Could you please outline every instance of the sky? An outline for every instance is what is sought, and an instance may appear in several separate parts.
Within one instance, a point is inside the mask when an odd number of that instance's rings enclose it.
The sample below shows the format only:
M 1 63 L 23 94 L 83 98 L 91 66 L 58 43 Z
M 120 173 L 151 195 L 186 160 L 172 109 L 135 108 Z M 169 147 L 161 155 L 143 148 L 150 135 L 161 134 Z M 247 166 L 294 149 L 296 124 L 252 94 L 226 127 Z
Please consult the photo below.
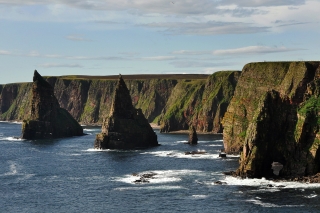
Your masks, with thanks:
M 241 70 L 246 63 L 261 61 L 299 61 L 320 60 L 320 35 L 319 16 L 320 0 L 134 0 L 0 0 L 0 84 L 19 82 L 31 82 L 35 68 L 42 76 L 83 75 L 104 75 L 131 74 L 182 74 L 186 73 L 203 74 L 211 74 L 217 71 L 230 70 Z

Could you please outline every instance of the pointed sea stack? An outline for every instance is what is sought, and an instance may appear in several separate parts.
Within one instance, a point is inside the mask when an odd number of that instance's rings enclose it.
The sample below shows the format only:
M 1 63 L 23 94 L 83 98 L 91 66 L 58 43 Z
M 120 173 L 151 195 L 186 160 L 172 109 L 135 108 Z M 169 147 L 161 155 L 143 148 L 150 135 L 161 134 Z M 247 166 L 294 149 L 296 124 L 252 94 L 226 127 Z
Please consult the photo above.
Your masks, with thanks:
M 32 90 L 31 110 L 28 119 L 23 121 L 22 128 L 22 139 L 43 139 L 58 138 L 75 136 L 79 136 L 83 135 L 83 129 L 75 119 L 69 114 L 67 110 L 61 108 L 54 94 L 53 87 L 46 81 L 42 77 L 36 70 L 34 72 Z
M 119 74 L 119 79 L 116 90 L 114 95 L 113 102 L 109 116 L 105 118 L 102 127 L 102 132 L 96 136 L 96 139 L 94 144 L 94 148 L 101 149 L 131 149 L 152 147 L 158 145 L 157 136 L 150 125 L 140 109 L 135 109 L 132 104 L 132 101 L 130 96 L 129 91 L 124 81 Z
M 192 126 L 191 128 L 190 126 L 189 133 L 189 137 L 188 144 L 195 145 L 197 144 L 198 140 L 196 130 L 194 126 Z

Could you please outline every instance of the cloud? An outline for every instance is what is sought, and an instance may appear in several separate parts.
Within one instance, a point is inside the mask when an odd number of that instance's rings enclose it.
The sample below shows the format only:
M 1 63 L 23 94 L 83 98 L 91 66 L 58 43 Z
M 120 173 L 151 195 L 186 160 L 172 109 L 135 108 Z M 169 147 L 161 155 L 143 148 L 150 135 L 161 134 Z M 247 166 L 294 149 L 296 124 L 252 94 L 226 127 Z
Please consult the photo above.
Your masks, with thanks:
M 80 35 L 69 35 L 65 37 L 66 39 L 76 41 L 90 41 L 92 40 L 86 39 Z
M 237 48 L 233 49 L 217 50 L 213 51 L 213 55 L 219 55 L 242 54 L 261 54 L 272 53 L 287 52 L 301 50 L 305 50 L 303 49 L 294 48 L 278 47 L 260 46 L 249 46 L 247 47 Z
M 255 33 L 266 32 L 270 29 L 267 27 L 262 27 L 252 26 L 252 24 L 245 23 L 239 22 L 223 22 L 209 21 L 207 22 L 186 22 L 188 23 L 180 22 L 169 22 L 144 24 L 143 26 L 153 28 L 161 28 L 165 30 L 163 32 L 170 34 L 178 34 L 199 35 L 205 35 L 228 34 L 250 34 Z
M 44 63 L 46 64 L 41 64 L 38 66 L 45 68 L 60 68 L 64 67 L 69 68 L 82 68 L 83 66 L 79 64 L 73 64 L 57 63 Z
M 108 11 L 125 11 L 131 14 L 139 15 L 144 14 L 156 14 L 179 15 L 211 15 L 225 13 L 230 13 L 235 16 L 241 17 L 250 15 L 259 11 L 253 8 L 261 7 L 280 6 L 293 6 L 305 4 L 305 0 L 237 0 L 239 1 L 231 0 L 218 1 L 206 0 L 181 0 L 177 1 L 167 0 L 116 0 L 118 1 L 110 0 L 93 0 L 89 1 L 85 0 L 49 0 L 45 1 L 41 0 L 0 0 L 0 4 L 11 5 L 63 5 L 72 8 L 85 10 Z M 236 5 L 235 11 L 229 10 L 220 10 L 218 7 L 229 6 L 232 5 Z
M 172 62 L 170 63 L 176 67 L 181 68 L 188 68 L 205 67 L 211 67 L 222 66 L 226 65 L 226 62 L 207 62 L 191 61 L 179 61 L 175 62 Z M 230 65 L 230 63 L 227 64 Z
M 8 51 L 4 50 L 0 50 L 0 55 L 11 55 L 12 53 Z
M 301 5 L 305 4 L 306 1 L 304 0 L 236 0 L 238 1 L 232 0 L 224 0 L 223 3 L 223 5 L 236 5 L 240 7 L 261 7 L 280 6 L 290 6 Z
M 201 55 L 210 54 L 213 52 L 211 51 L 197 51 L 183 50 L 179 50 L 177 51 L 173 51 L 172 54 L 183 55 Z
M 143 60 L 152 61 L 160 61 L 173 60 L 177 58 L 174 56 L 155 56 L 153 57 L 144 57 L 140 58 Z
M 89 56 L 65 56 L 67 57 L 63 57 L 67 59 L 78 60 L 104 60 L 108 61 L 119 60 L 129 60 L 128 58 L 113 56 L 91 56 L 93 57 Z

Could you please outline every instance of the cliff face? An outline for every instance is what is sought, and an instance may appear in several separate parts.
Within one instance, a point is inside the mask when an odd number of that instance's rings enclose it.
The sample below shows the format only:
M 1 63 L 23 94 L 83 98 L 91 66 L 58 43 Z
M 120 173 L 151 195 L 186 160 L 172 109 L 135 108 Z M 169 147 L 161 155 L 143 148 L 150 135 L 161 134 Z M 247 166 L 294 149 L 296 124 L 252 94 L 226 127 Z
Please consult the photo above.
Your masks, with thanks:
M 159 120 L 162 132 L 167 132 L 179 130 L 188 130 L 190 125 L 195 126 L 197 131 L 208 132 L 221 133 L 223 129 L 221 123 L 222 118 L 233 95 L 234 90 L 241 72 L 231 71 L 216 72 L 205 80 L 186 81 L 180 81 L 173 90 L 171 96 L 170 96 L 166 105 L 163 110 Z
M 142 112 L 149 122 L 156 122 L 161 123 L 163 132 L 185 129 L 189 129 L 190 122 L 194 125 L 199 132 L 222 132 L 221 120 L 232 95 L 239 76 L 241 72 L 219 72 L 210 76 L 196 75 L 175 75 L 163 77 L 156 76 L 140 77 L 142 79 L 126 78 L 126 82 L 132 101 L 134 107 L 141 108 Z M 117 82 L 117 79 L 79 78 L 70 76 L 68 77 L 44 77 L 54 89 L 54 93 L 61 107 L 65 109 L 79 122 L 86 124 L 103 124 L 103 118 L 109 115 L 113 97 Z M 25 115 L 29 114 L 27 106 L 31 97 L 31 83 L 23 83 L 19 84 L 8 84 L 3 86 L 2 92 L 0 98 L 0 104 L 1 108 L 0 115 L 0 120 L 22 120 L 26 118 Z
M 75 136 L 79 136 L 83 135 L 83 131 L 81 126 L 77 122 L 65 109 L 60 108 L 59 104 L 56 98 L 55 98 L 52 86 L 46 81 L 42 77 L 36 70 L 34 73 L 32 88 L 32 93 L 31 102 L 28 107 L 30 110 L 26 120 L 23 121 L 22 128 L 22 138 L 27 139 L 42 139 L 55 138 Z
M 29 112 L 27 106 L 29 105 L 31 97 L 31 92 L 32 83 L 22 83 L 18 84 L 11 84 L 3 85 L 2 88 L 0 99 L 0 115 L 2 120 L 24 120 Z
M 120 76 L 113 98 L 110 114 L 104 121 L 102 128 L 102 132 L 96 136 L 94 147 L 101 149 L 127 149 L 142 148 L 154 146 L 158 146 L 157 137 L 147 120 L 142 113 L 140 109 L 135 109 L 132 104 L 131 96 L 127 87 L 121 76 Z
M 55 95 L 61 107 L 65 109 L 78 121 L 85 124 L 102 124 L 103 118 L 109 114 L 113 96 L 116 86 L 117 80 L 109 79 L 78 79 L 54 77 L 47 77 L 46 80 L 53 86 Z M 152 122 L 161 112 L 171 93 L 177 82 L 175 78 L 162 79 L 148 79 L 134 80 L 132 79 L 126 80 L 134 107 L 141 108 L 149 122 Z M 32 83 L 22 83 L 18 84 L 10 84 L 4 85 L 0 96 L 0 120 L 21 120 L 25 119 L 25 114 L 28 114 L 26 106 L 28 105 L 31 94 Z
M 224 146 L 227 153 L 238 153 L 242 151 L 240 160 L 240 164 L 237 174 L 241 176 L 256 177 L 266 177 L 272 175 L 271 163 L 276 162 L 283 164 L 283 168 L 280 172 L 280 176 L 290 176 L 309 175 L 318 172 L 320 168 L 319 157 L 319 146 L 320 142 L 319 127 L 320 122 L 318 122 L 320 110 L 319 92 L 320 62 L 266 62 L 264 63 L 254 63 L 248 64 L 244 67 L 233 97 L 223 119 L 224 131 Z

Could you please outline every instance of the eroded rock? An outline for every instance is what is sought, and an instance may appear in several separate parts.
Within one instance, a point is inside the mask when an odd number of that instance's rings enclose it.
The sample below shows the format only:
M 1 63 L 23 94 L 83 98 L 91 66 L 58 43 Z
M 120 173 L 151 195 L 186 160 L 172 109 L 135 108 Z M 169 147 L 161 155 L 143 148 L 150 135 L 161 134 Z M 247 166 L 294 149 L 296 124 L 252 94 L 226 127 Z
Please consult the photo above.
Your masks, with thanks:
M 52 86 L 46 81 L 42 77 L 36 70 L 34 72 L 32 88 L 32 96 L 29 115 L 27 119 L 23 121 L 22 128 L 22 139 L 41 139 L 58 138 L 75 136 L 79 136 L 83 135 L 83 129 L 79 124 L 65 109 L 61 108 L 56 98 L 55 98 Z
M 132 101 L 130 96 L 129 91 L 121 75 L 120 74 L 118 83 L 114 95 L 110 113 L 105 119 L 102 126 L 102 132 L 96 136 L 94 147 L 100 149 L 130 149 L 145 148 L 149 147 L 158 146 L 157 136 L 150 125 L 140 109 L 135 109 L 132 104 Z

